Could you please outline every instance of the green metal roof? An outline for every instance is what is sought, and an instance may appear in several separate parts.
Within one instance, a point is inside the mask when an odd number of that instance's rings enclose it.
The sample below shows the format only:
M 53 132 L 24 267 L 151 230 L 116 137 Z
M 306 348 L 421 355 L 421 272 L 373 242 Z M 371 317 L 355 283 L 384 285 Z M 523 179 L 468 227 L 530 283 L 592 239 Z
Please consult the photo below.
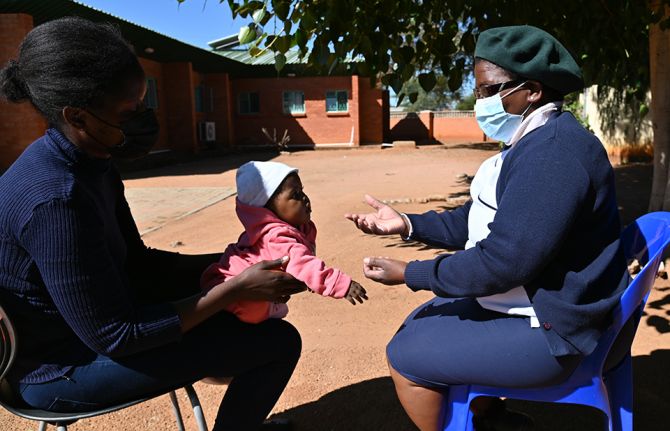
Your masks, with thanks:
M 138 56 L 161 62 L 191 62 L 195 70 L 201 72 L 227 72 L 234 76 L 252 76 L 256 74 L 253 67 L 219 55 L 210 51 L 183 42 L 145 27 L 133 23 L 121 18 L 72 0 L 0 0 L 0 13 L 24 13 L 33 16 L 35 25 L 66 16 L 77 16 L 99 22 L 111 22 L 117 24 L 126 39 L 135 46 Z M 152 53 L 145 52 L 146 48 L 154 49 Z
M 269 50 L 256 57 L 251 56 L 246 49 L 237 49 L 233 50 L 213 51 L 226 58 L 250 65 L 275 65 L 275 59 L 274 61 L 275 53 Z M 299 50 L 290 50 L 285 53 L 286 59 L 286 64 L 306 64 L 307 56 L 301 58 Z

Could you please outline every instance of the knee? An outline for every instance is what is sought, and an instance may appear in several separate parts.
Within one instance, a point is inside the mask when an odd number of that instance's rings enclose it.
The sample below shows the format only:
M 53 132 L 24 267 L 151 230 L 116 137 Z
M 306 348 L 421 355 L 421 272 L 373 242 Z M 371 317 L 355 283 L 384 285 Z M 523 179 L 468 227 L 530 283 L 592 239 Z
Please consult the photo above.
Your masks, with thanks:
M 386 346 L 386 358 L 388 367 L 392 377 L 402 371 L 406 366 L 407 359 L 405 354 L 403 354 L 404 349 L 403 346 L 399 346 L 400 342 L 395 336 Z
M 282 353 L 287 359 L 291 359 L 292 361 L 297 362 L 301 355 L 302 345 L 302 340 L 299 332 L 294 326 L 284 320 L 276 319 L 277 325 L 277 332 L 275 340 L 279 345 L 276 350 Z

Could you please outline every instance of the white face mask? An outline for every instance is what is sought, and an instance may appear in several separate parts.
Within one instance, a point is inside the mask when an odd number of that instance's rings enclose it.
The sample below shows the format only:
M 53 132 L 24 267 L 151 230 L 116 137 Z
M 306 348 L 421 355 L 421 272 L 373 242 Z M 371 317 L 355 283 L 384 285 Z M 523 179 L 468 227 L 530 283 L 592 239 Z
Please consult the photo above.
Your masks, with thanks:
M 532 104 L 530 104 L 522 114 L 511 114 L 506 112 L 502 103 L 502 98 L 506 97 L 514 92 L 526 83 L 525 81 L 501 97 L 499 93 L 489 97 L 476 100 L 475 107 L 475 114 L 479 126 L 486 135 L 494 140 L 505 142 L 509 141 L 523 120 L 524 116 Z

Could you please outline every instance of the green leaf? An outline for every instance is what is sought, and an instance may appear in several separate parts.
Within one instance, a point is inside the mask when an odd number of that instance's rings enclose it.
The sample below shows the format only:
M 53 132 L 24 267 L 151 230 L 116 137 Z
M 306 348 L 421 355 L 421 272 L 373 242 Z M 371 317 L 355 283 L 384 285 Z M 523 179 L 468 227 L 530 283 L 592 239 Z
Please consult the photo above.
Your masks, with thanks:
M 301 50 L 305 49 L 307 44 L 307 35 L 305 31 L 301 28 L 299 27 L 295 33 L 294 36 L 296 44 L 300 47 Z
M 462 71 L 459 69 L 452 69 L 449 74 L 449 77 L 447 83 L 448 87 L 450 91 L 455 92 L 459 89 L 462 83 Z
M 395 93 L 398 94 L 402 91 L 403 82 L 397 74 L 391 74 L 393 75 L 389 83 L 389 84 Z
M 399 95 L 398 93 L 396 107 L 400 106 L 405 97 L 405 95 L 404 93 L 400 93 Z
M 288 20 L 284 21 L 284 32 L 287 36 L 288 35 L 291 33 L 292 25 L 293 25 L 292 21 Z
M 251 46 L 248 51 L 249 55 L 253 57 L 257 57 L 260 55 L 262 51 L 256 46 Z
M 292 40 L 292 36 L 279 36 L 278 35 L 277 40 L 274 44 L 274 48 L 275 50 L 281 52 L 279 53 L 285 54 L 290 48 Z
M 254 22 L 254 23 L 259 24 L 264 18 L 266 14 L 266 10 L 265 6 L 261 9 L 257 10 L 252 14 L 252 18 Z
M 286 59 L 285 55 L 281 53 L 277 53 L 275 56 L 275 68 L 279 73 L 283 69 L 286 63 Z
M 401 49 L 401 53 L 402 57 L 406 63 L 408 63 L 412 61 L 414 57 L 415 53 L 413 48 L 410 46 L 403 46 Z
M 310 12 L 306 10 L 303 14 L 300 21 L 300 25 L 305 31 L 309 32 L 316 29 L 316 21 L 314 17 Z
M 272 6 L 273 10 L 276 16 L 284 22 L 288 17 L 290 9 L 290 2 L 285 0 L 272 0 Z
M 451 58 L 449 57 L 444 57 L 440 59 L 440 67 L 442 71 L 442 74 L 446 76 L 449 75 L 451 68 Z
M 394 78 L 395 74 L 393 73 L 387 73 L 381 77 L 381 80 L 382 84 L 386 85 L 390 85 L 390 84 Z
M 430 72 L 428 73 L 422 73 L 418 75 L 418 80 L 421 87 L 426 93 L 430 92 L 435 86 L 436 82 L 436 78 L 434 72 Z
M 413 92 L 408 95 L 410 103 L 414 104 L 417 100 L 418 96 L 418 92 Z
M 254 24 L 252 24 L 245 26 L 241 27 L 238 36 L 238 40 L 241 45 L 245 45 L 252 42 L 256 39 L 256 28 Z

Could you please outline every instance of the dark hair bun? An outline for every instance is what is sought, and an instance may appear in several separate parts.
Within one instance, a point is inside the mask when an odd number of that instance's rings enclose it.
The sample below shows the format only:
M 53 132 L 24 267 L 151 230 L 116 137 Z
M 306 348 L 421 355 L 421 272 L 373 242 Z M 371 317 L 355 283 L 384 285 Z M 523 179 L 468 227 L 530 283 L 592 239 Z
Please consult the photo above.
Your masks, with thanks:
M 18 64 L 15 60 L 9 60 L 5 67 L 0 70 L 0 94 L 2 95 L 8 100 L 12 102 L 19 102 L 27 100 L 30 98 L 26 85 L 20 75 Z

